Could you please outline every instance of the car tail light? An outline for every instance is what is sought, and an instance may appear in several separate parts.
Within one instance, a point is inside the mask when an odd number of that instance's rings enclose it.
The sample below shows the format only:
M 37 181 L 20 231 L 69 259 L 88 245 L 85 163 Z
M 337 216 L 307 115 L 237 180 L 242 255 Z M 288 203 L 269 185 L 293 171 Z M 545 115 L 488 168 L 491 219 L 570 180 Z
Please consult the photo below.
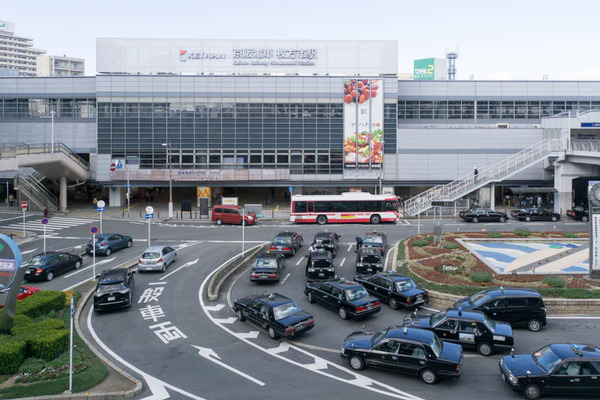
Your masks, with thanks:
M 284 247 L 283 250 L 286 251 L 291 251 L 291 247 Z
M 162 263 L 163 261 L 162 257 L 158 259 L 157 262 L 158 263 Z
M 271 246 L 270 245 L 269 250 L 277 250 L 275 246 Z
M 138 263 L 142 264 L 142 259 L 140 259 L 139 258 Z
M 406 302 L 407 304 L 411 304 L 411 298 L 409 297 L 407 297 L 407 301 Z
M 268 278 L 275 278 L 278 276 L 275 274 L 270 274 L 269 273 Z
M 100 244 L 100 246 L 105 246 L 107 243 L 104 241 L 103 240 Z
M 253 273 L 249 275 L 251 276 L 249 277 L 253 278 L 257 278 L 260 276 L 257 274 Z
M 314 319 L 308 319 L 310 320 L 306 321 L 305 325 L 308 325 L 306 326 L 314 324 Z
M 43 272 L 41 268 L 38 268 L 35 273 L 37 274 L 41 274 Z
M 356 308 L 356 312 L 361 312 L 366 311 L 366 306 L 362 305 L 364 306 L 360 306 Z
M 379 307 L 381 305 L 381 301 L 377 301 L 372 305 L 375 307 Z
M 290 333 L 296 330 L 296 328 L 294 327 L 289 327 L 285 329 L 285 333 Z

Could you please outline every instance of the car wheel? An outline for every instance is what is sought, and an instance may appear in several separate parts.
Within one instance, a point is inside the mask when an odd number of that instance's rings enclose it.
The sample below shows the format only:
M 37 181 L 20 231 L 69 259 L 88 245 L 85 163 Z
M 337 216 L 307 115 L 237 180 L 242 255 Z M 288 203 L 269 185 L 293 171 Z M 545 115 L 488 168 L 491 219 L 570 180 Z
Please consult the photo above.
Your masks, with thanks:
M 583 216 L 581 219 L 582 222 L 586 222 L 588 221 L 588 217 L 587 216 Z
M 295 256 L 296 252 L 296 248 L 294 247 L 292 247 L 292 256 Z
M 381 222 L 381 217 L 378 215 L 373 215 L 372 217 L 371 215 L 370 223 L 373 224 L 380 224 Z
M 128 298 L 128 302 L 126 306 L 128 308 L 130 308 L 132 305 L 132 296 L 130 291 Z
M 473 223 L 478 223 L 479 221 L 480 220 L 476 217 L 475 216 L 472 220 Z
M 112 254 L 112 250 L 109 248 L 107 248 L 105 252 L 105 256 L 110 256 Z
M 389 303 L 390 308 L 394 309 L 392 310 L 397 310 L 399 307 L 397 300 L 394 298 L 390 298 Z
M 541 330 L 542 326 L 541 322 L 539 320 L 535 319 L 532 319 L 528 321 L 527 326 L 528 329 L 533 332 L 537 332 Z
M 172 262 L 173 263 L 175 263 L 177 260 L 177 254 L 175 254 L 173 259 Z
M 241 225 L 246 226 L 247 224 L 246 220 L 242 220 L 242 221 Z
M 531 220 L 531 219 L 528 215 L 526 218 L 525 216 L 525 221 L 528 222 L 532 221 Z
M 347 320 L 349 317 L 347 312 L 345 308 L 344 307 L 340 307 L 338 311 L 338 313 L 339 317 L 343 320 Z
M 315 303 L 314 296 L 313 298 L 313 293 L 309 291 L 308 294 L 308 299 L 309 303 Z
M 494 349 L 492 345 L 486 342 L 481 342 L 477 347 L 477 349 L 478 353 L 484 356 L 489 356 L 493 354 L 494 353 Z
M 53 271 L 48 271 L 46 275 L 46 280 L 48 281 L 52 281 L 54 277 L 54 275 Z
M 327 223 L 327 217 L 323 215 L 319 215 L 316 220 L 319 225 L 323 225 Z
M 127 248 L 131 248 L 132 246 L 132 240 L 129 240 L 127 243 Z
M 81 265 L 81 261 L 77 260 L 75 263 L 74 269 L 78 269 L 80 268 L 82 264 Z
M 352 369 L 357 370 L 361 370 L 365 368 L 365 364 L 363 358 L 357 355 L 352 355 L 349 360 L 350 365 Z
M 559 219 L 555 216 L 552 216 L 551 220 L 554 222 L 555 222 Z
M 506 222 L 506 218 L 504 217 L 500 217 L 499 222 L 503 223 Z
M 438 379 L 437 374 L 436 372 L 430 369 L 423 369 L 420 374 L 421 378 L 424 382 L 428 384 L 432 384 L 436 383 Z
M 217 219 L 216 222 L 217 225 L 222 225 L 222 223 L 223 223 L 221 219 Z
M 241 309 L 238 309 L 237 313 L 238 319 L 242 322 L 246 320 L 245 315 L 244 317 L 243 313 Z
M 542 393 L 541 389 L 538 385 L 534 384 L 528 384 L 524 389 L 523 393 L 524 397 L 530 400 L 536 400 L 540 398 Z
M 268 336 L 272 339 L 277 339 L 277 334 L 273 328 L 274 327 L 269 326 L 267 332 L 268 332 Z

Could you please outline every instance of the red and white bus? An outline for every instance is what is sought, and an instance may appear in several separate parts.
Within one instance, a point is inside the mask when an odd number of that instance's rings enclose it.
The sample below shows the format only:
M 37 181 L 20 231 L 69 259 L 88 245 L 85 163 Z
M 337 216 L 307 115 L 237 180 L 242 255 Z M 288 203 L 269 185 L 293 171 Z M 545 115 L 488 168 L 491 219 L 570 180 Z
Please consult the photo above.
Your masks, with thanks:
M 367 223 L 378 224 L 382 222 L 396 222 L 398 218 L 398 197 L 394 195 L 376 195 L 366 192 L 346 192 L 339 195 L 292 195 L 291 214 L 291 221 L 295 223 L 317 223 L 322 225 L 329 223 Z

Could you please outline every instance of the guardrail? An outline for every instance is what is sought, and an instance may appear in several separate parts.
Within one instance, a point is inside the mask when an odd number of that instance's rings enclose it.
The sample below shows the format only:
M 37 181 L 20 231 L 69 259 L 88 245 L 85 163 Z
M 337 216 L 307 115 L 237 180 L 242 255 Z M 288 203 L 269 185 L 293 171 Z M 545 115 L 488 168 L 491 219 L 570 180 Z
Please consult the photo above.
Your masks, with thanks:
M 59 142 L 54 144 L 54 145 L 46 143 L 36 144 L 28 144 L 20 142 L 21 143 L 5 143 L 0 145 L 0 158 L 13 158 L 20 155 L 34 155 L 41 154 L 62 153 L 66 155 L 83 168 L 89 171 L 90 167 L 88 162 L 84 160 L 64 144 Z

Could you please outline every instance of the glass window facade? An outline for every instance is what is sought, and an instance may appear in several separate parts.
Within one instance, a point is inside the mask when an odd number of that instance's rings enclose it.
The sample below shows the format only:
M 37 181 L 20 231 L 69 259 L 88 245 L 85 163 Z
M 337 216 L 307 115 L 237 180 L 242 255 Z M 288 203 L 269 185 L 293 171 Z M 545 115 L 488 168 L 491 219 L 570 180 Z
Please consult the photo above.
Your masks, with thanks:
M 55 111 L 55 118 L 75 118 L 79 119 L 92 118 L 96 118 L 96 99 L 80 98 L 12 98 L 0 97 L 0 118 L 37 118 L 50 116 L 51 111 Z

